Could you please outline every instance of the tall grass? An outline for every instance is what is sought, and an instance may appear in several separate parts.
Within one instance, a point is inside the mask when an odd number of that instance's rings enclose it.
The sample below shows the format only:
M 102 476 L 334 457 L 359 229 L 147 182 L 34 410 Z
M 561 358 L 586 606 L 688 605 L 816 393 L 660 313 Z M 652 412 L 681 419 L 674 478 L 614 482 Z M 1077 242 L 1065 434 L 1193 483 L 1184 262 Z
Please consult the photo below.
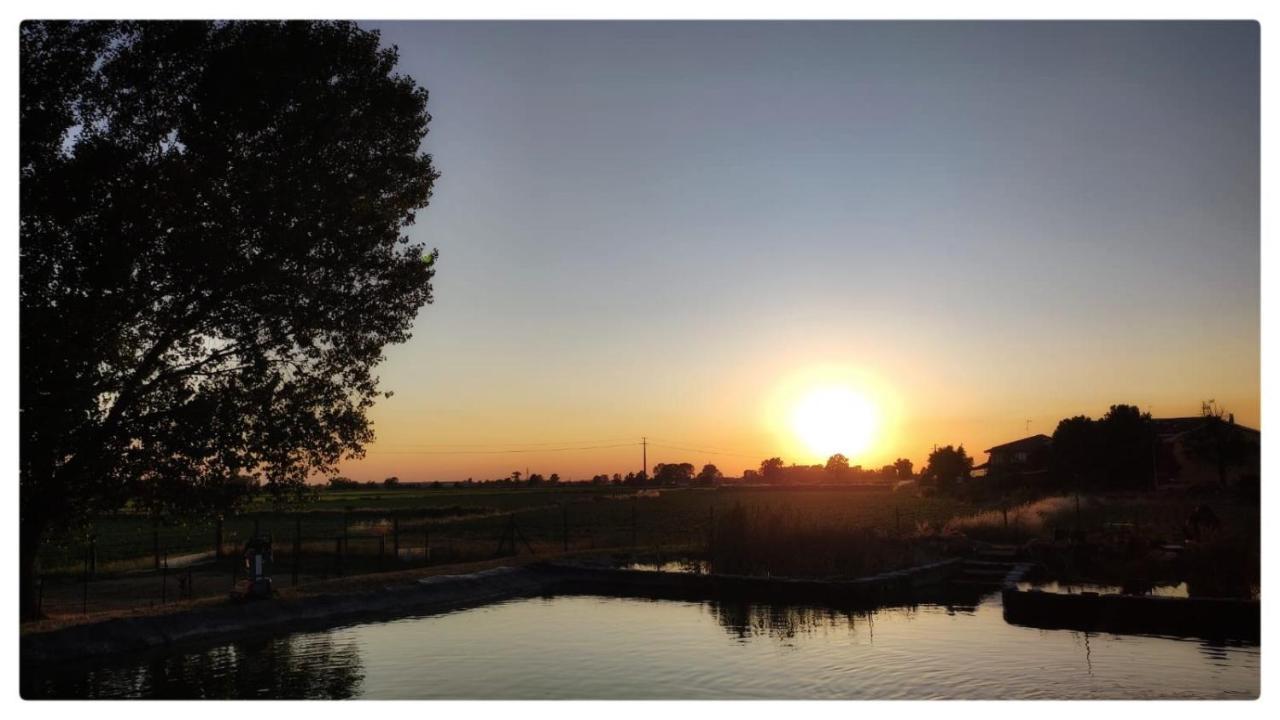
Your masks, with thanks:
M 1055 530 L 1068 528 L 1076 509 L 1076 499 L 1064 496 L 1052 496 L 1002 509 L 989 510 L 970 515 L 954 517 L 945 524 L 943 530 L 944 534 L 963 534 L 973 539 L 1002 542 L 1025 540 L 1030 537 L 1049 535 Z M 1081 500 L 1081 510 L 1089 501 Z
M 857 524 L 847 519 L 782 509 L 736 505 L 719 516 L 711 536 L 708 558 L 712 572 L 741 574 L 817 578 L 854 578 L 906 567 L 917 561 L 914 543 L 889 533 Z

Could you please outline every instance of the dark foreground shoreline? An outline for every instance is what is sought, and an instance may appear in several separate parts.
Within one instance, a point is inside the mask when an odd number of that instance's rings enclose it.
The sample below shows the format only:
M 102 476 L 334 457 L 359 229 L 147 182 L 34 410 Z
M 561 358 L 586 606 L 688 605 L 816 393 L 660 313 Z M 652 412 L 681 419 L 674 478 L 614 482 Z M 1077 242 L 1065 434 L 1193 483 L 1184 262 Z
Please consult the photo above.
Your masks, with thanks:
M 240 637 L 323 629 L 347 624 L 453 611 L 516 598 L 568 594 L 589 594 L 695 600 L 734 599 L 754 601 L 801 602 L 872 607 L 878 604 L 912 601 L 914 591 L 944 582 L 959 565 L 956 559 L 850 581 L 831 581 L 692 574 L 617 569 L 587 564 L 547 563 L 518 567 L 501 567 L 467 574 L 432 576 L 415 582 L 376 589 L 201 608 L 166 615 L 118 618 L 21 636 L 20 642 L 22 666 L 42 665 L 232 640 Z
M 937 591 L 962 570 L 962 560 L 957 558 L 854 580 L 837 581 L 634 570 L 589 563 L 557 562 L 488 569 L 467 574 L 434 576 L 380 588 L 201 608 L 164 615 L 119 618 L 20 636 L 20 657 L 24 669 L 122 655 L 169 652 L 173 649 L 292 632 L 321 630 L 350 624 L 436 614 L 520 598 L 560 595 L 593 595 L 698 601 L 703 600 L 812 604 L 847 609 L 863 609 L 928 602 L 976 604 L 982 595 L 1003 587 L 1006 622 L 1034 627 L 1219 637 L 1258 641 L 1259 602 L 1255 601 L 1150 598 L 1133 596 L 1074 596 L 1017 590 L 1011 584 L 1028 566 L 1019 566 L 1011 576 L 992 586 L 968 588 L 963 597 Z

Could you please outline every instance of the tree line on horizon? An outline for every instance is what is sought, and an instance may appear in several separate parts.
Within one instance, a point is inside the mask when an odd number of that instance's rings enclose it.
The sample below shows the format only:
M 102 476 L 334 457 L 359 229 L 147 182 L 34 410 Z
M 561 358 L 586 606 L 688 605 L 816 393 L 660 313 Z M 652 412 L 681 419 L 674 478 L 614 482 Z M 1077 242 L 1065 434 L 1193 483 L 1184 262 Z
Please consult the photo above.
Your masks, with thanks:
M 757 469 L 746 469 L 741 478 L 728 478 L 711 462 L 698 469 L 690 462 L 655 464 L 652 474 L 641 472 L 597 474 L 586 480 L 564 481 L 557 472 L 549 474 L 512 472 L 509 476 L 491 479 L 407 484 L 413 487 L 471 486 L 480 484 L 496 487 L 539 487 L 572 484 L 630 487 L 711 487 L 726 483 L 777 485 L 899 484 L 913 481 L 923 494 L 965 495 L 974 498 L 1026 490 L 1026 478 L 1003 476 L 997 468 L 982 482 L 973 482 L 974 460 L 962 444 L 934 447 L 917 475 L 913 461 L 902 457 L 875 470 L 851 464 L 846 456 L 836 452 L 824 464 L 789 465 L 779 456 L 763 459 Z M 1159 468 L 1174 473 L 1177 462 L 1159 440 L 1154 419 L 1134 405 L 1115 404 L 1099 419 L 1081 415 L 1059 420 L 1044 456 L 1030 458 L 1030 463 L 1046 471 L 1036 490 L 1122 491 L 1151 489 Z M 1202 405 L 1202 425 L 1187 434 L 1185 448 L 1190 457 L 1215 469 L 1223 485 L 1228 471 L 1247 462 L 1259 449 L 1233 430 L 1234 419 L 1211 401 Z M 407 486 L 394 477 L 363 483 L 337 476 L 329 481 L 330 489 Z

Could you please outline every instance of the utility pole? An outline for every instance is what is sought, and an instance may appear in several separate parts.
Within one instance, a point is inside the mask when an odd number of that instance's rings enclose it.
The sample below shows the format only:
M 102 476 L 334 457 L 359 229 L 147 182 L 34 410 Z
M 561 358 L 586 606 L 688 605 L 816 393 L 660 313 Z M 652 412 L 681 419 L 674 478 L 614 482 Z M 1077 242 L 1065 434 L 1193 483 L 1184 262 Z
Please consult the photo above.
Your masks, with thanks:
M 1028 419 L 1025 422 L 1025 427 L 1024 432 L 1029 432 L 1029 426 L 1031 421 L 1032 420 Z
M 647 437 L 642 437 L 642 480 L 647 479 Z

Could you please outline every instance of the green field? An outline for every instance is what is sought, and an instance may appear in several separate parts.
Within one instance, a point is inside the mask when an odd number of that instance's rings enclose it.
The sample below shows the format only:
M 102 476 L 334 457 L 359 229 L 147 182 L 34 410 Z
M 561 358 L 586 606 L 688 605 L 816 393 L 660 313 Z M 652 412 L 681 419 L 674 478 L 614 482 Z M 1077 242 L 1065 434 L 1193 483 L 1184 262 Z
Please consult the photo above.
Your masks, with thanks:
M 272 533 L 278 555 L 289 553 L 297 536 L 305 554 L 335 555 L 339 537 L 348 556 L 390 555 L 397 540 L 405 555 L 421 552 L 429 539 L 435 561 L 492 558 L 513 517 L 520 536 L 537 553 L 561 551 L 567 543 L 570 550 L 637 546 L 648 549 L 702 546 L 717 514 L 739 505 L 786 513 L 820 522 L 837 522 L 854 527 L 909 533 L 923 523 L 936 529 L 953 516 L 974 511 L 968 503 L 948 498 L 920 498 L 880 488 L 741 488 L 636 490 L 616 487 L 566 486 L 554 488 L 522 489 L 509 488 L 371 489 L 321 492 L 315 502 L 300 512 L 278 512 L 263 504 L 223 521 L 224 550 L 230 553 L 257 530 Z M 157 551 L 172 558 L 214 550 L 217 522 L 206 518 L 166 518 L 157 525 L 149 518 L 125 513 L 99 519 L 92 528 L 60 539 L 46 547 L 41 564 L 48 575 L 81 573 L 92 534 L 98 572 L 150 567 Z M 520 552 L 529 551 L 521 541 Z
M 900 538 L 961 534 L 973 539 L 1018 543 L 1080 530 L 1101 541 L 1120 532 L 1154 542 L 1178 542 L 1185 518 L 1202 502 L 1212 502 L 1224 525 L 1216 543 L 1203 545 L 1200 575 L 1213 577 L 1223 568 L 1257 586 L 1259 508 L 1227 498 L 1149 494 L 1086 497 L 1078 515 L 1071 497 L 1047 498 L 1019 506 L 978 505 L 951 497 L 922 497 L 878 487 L 737 487 L 636 490 L 632 488 L 571 485 L 538 489 L 482 488 L 324 490 L 301 511 L 279 512 L 262 503 L 222 522 L 223 561 L 213 562 L 217 524 L 210 519 L 167 518 L 155 526 L 149 517 L 125 513 L 100 518 L 93 528 L 93 554 L 89 553 L 88 531 L 75 533 L 48 545 L 41 556 L 44 602 L 51 616 L 110 613 L 174 602 L 182 578 L 189 598 L 224 596 L 237 579 L 239 550 L 256 529 L 274 539 L 275 565 L 271 572 L 278 588 L 398 570 L 431 570 L 507 556 L 550 558 L 565 552 L 608 551 L 669 557 L 710 551 L 718 563 L 774 573 L 856 574 L 903 562 L 915 544 L 896 542 Z

